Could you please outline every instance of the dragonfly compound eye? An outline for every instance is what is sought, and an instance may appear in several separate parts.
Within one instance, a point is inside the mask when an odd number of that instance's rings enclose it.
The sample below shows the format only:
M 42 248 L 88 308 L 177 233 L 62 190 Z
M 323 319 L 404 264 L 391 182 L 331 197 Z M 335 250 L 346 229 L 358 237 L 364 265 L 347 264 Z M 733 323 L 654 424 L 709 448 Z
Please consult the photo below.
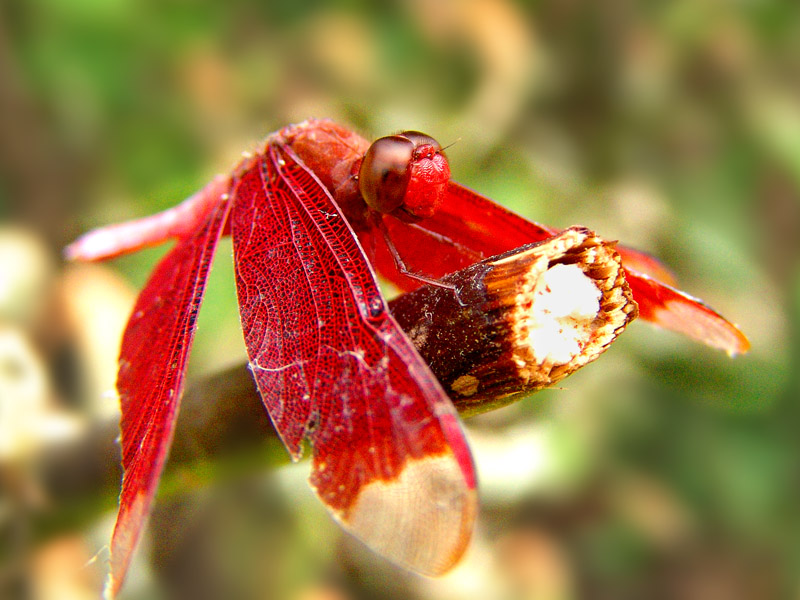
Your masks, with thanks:
M 443 152 L 441 146 L 435 139 L 428 135 L 417 131 L 405 131 L 398 135 L 407 139 L 414 143 L 414 151 L 412 157 L 413 161 L 422 158 L 432 158 L 435 154 Z
M 411 172 L 410 166 L 416 144 L 407 137 L 395 135 L 381 138 L 377 140 L 370 146 L 363 159 L 359 173 L 359 185 L 362 196 L 369 207 L 387 215 L 402 205 L 409 182 Z

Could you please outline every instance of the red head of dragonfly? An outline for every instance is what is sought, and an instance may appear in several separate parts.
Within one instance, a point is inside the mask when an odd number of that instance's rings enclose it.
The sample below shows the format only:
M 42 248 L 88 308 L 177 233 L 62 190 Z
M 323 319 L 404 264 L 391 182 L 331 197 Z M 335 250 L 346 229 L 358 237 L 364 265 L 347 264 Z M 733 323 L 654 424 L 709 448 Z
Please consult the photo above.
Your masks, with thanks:
M 416 131 L 407 131 L 400 134 L 380 138 L 371 145 L 365 155 L 359 170 L 359 189 L 364 200 L 370 208 L 384 214 L 390 214 L 405 222 L 416 222 L 433 216 L 444 198 L 450 176 L 449 164 L 438 142 L 429 136 Z

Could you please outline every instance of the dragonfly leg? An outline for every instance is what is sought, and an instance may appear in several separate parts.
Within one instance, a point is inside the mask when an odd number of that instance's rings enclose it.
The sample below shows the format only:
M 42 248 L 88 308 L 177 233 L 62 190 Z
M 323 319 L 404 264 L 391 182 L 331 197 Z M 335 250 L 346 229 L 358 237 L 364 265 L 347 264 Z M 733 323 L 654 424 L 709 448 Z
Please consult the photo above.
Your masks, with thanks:
M 383 220 L 383 215 L 374 210 L 371 214 L 371 219 L 380 231 L 393 258 L 396 268 L 400 274 L 427 284 L 446 289 L 457 291 L 455 285 L 447 283 L 441 280 L 411 271 L 407 268 L 399 252 L 393 242 L 386 226 Z

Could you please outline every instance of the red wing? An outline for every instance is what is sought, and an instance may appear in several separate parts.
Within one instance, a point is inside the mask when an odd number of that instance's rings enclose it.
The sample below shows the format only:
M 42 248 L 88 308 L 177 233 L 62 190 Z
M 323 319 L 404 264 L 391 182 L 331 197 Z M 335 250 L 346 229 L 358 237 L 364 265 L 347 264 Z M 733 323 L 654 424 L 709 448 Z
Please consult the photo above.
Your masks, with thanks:
M 626 272 L 634 272 L 637 274 L 644 275 L 657 280 L 661 283 L 675 287 L 677 283 L 674 273 L 664 265 L 657 259 L 646 253 L 624 246 L 618 245 L 616 249 L 622 259 Z
M 90 231 L 65 248 L 64 255 L 68 260 L 94 261 L 107 259 L 136 251 L 144 247 L 160 244 L 171 238 L 185 238 L 193 236 L 196 230 L 202 226 L 210 211 L 214 210 L 219 201 L 228 190 L 231 178 L 224 176 L 218 176 L 200 191 L 177 205 L 159 213 L 135 220 L 103 227 Z
M 555 229 L 530 221 L 478 194 L 451 182 L 445 199 L 436 214 L 418 226 L 409 225 L 391 217 L 384 218 L 392 239 L 409 269 L 437 278 L 482 259 L 529 243 L 541 241 L 559 232 Z M 646 254 L 620 245 L 618 250 L 623 260 L 627 278 L 640 309 L 640 317 L 662 327 L 682 333 L 698 341 L 724 350 L 731 354 L 745 352 L 749 349 L 749 342 L 739 330 L 708 306 L 670 286 L 674 281 L 672 274 L 661 263 Z M 361 234 L 362 243 L 371 251 L 376 270 L 405 291 L 419 287 L 420 282 L 399 274 L 389 253 L 373 231 Z
M 459 231 L 454 240 L 462 245 L 475 249 L 480 249 L 489 256 L 499 253 L 498 249 L 508 250 L 529 243 L 542 241 L 560 232 L 558 229 L 531 221 L 458 184 L 451 182 L 449 187 L 446 207 L 442 207 L 442 222 L 436 224 L 436 232 Z M 659 261 L 646 253 L 619 245 L 617 249 L 628 269 L 639 271 L 670 285 L 675 283 L 673 274 Z
M 628 269 L 625 274 L 634 297 L 639 306 L 639 316 L 652 323 L 682 334 L 713 347 L 726 351 L 730 355 L 747 352 L 750 347 L 749 341 L 743 333 L 700 300 L 672 287 L 662 283 L 644 274 L 634 272 Z
M 180 238 L 174 248 L 162 259 L 138 298 L 123 337 L 117 386 L 120 395 L 122 460 L 124 471 L 119 510 L 111 542 L 111 569 L 109 588 L 112 597 L 116 594 L 123 580 L 141 532 L 150 512 L 153 499 L 172 439 L 178 407 L 183 388 L 186 362 L 194 335 L 196 318 L 202 299 L 211 261 L 231 204 L 217 195 L 215 204 L 207 203 L 205 218 L 197 223 L 197 230 L 190 236 Z
M 418 225 L 408 224 L 390 216 L 383 217 L 390 236 L 405 264 L 411 271 L 437 278 L 467 267 L 481 260 L 527 244 L 544 240 L 556 234 L 558 230 L 528 221 L 497 204 L 450 181 L 443 203 L 432 217 L 427 217 Z M 412 291 L 421 285 L 421 281 L 398 273 L 394 261 L 378 231 L 359 231 L 360 240 L 369 253 L 371 261 L 377 272 L 404 291 Z
M 470 453 L 453 406 L 430 371 L 389 313 L 369 264 L 353 232 L 321 182 L 287 149 L 268 145 L 265 155 L 242 173 L 237 185 L 231 224 L 241 318 L 252 370 L 274 425 L 294 459 L 301 457 L 303 437 L 309 440 L 313 453 L 311 485 L 332 514 L 352 533 L 386 557 L 416 571 L 433 575 L 447 571 L 460 557 L 469 541 L 476 510 L 475 475 Z

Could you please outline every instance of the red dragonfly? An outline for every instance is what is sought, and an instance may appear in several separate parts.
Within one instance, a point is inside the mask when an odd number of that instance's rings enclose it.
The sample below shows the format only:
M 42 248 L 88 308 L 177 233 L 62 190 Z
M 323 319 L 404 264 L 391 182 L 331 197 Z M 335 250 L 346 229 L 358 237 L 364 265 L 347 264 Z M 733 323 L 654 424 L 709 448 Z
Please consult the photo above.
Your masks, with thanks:
M 313 449 L 310 484 L 332 515 L 348 530 L 379 553 L 412 570 L 429 575 L 443 574 L 459 560 L 469 541 L 477 509 L 475 470 L 470 451 L 453 405 L 388 310 L 374 272 L 408 291 L 487 257 L 556 235 L 558 230 L 525 219 L 450 180 L 449 166 L 439 144 L 427 135 L 409 131 L 370 142 L 331 121 L 311 120 L 273 133 L 258 153 L 246 156 L 230 174 L 219 177 L 179 205 L 153 216 L 92 231 L 66 248 L 71 259 L 101 260 L 175 238 L 176 244 L 159 263 L 137 300 L 122 341 L 117 385 L 121 402 L 121 433 L 124 473 L 119 511 L 111 545 L 110 594 L 118 592 L 149 511 L 173 436 L 189 351 L 209 269 L 220 235 L 232 234 L 240 315 L 252 372 L 271 419 L 293 459 L 300 459 L 305 438 Z M 639 251 L 618 247 L 642 318 L 733 354 L 747 351 L 749 342 L 737 328 L 701 302 L 672 287 L 672 275 L 655 260 Z

